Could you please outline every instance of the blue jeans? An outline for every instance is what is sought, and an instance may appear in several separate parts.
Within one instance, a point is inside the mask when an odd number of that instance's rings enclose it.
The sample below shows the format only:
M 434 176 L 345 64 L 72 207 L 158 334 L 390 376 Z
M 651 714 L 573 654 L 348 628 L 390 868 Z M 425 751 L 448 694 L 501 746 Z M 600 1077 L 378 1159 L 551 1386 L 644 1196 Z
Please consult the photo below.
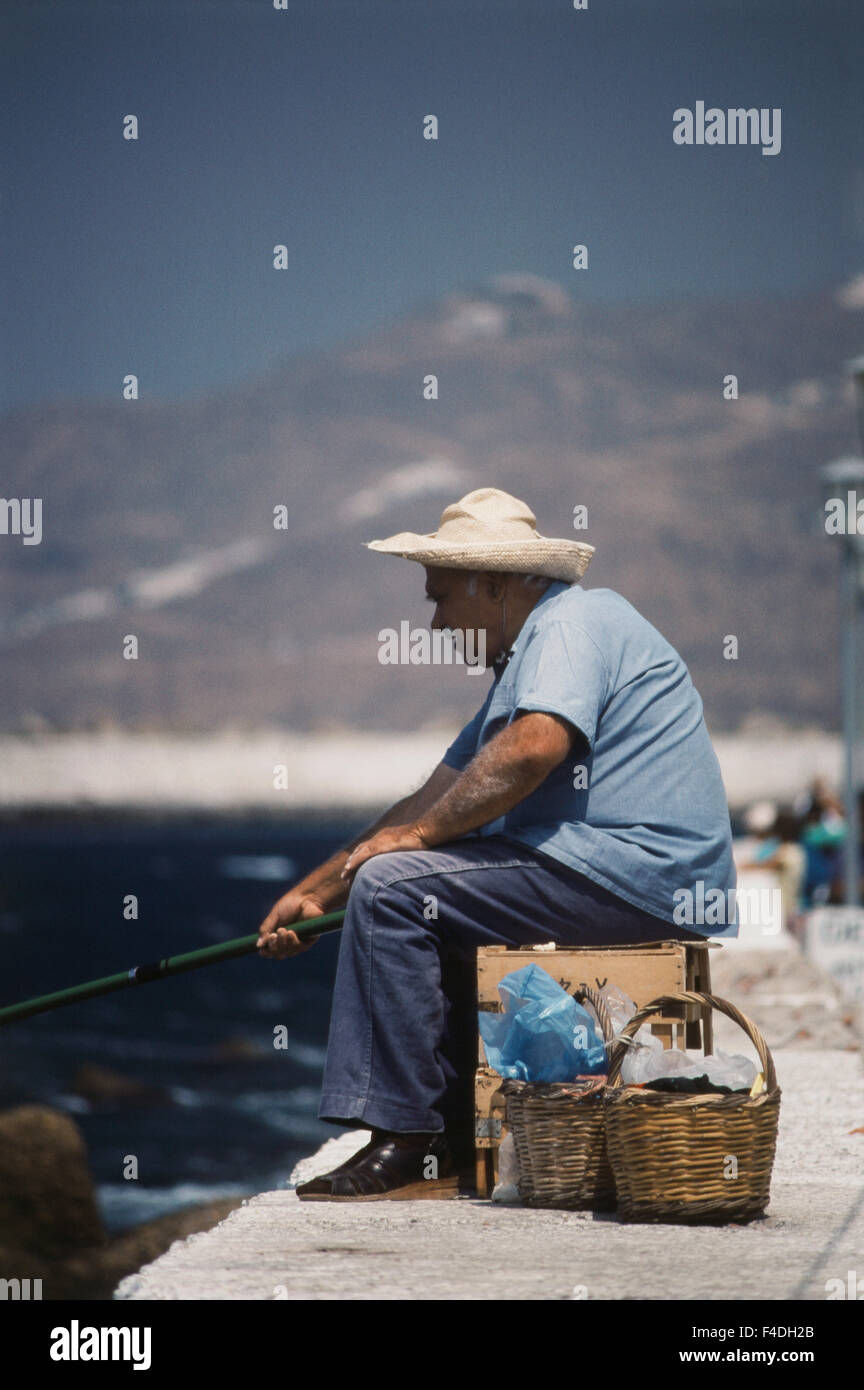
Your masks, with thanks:
M 366 861 L 355 874 L 342 930 L 319 1117 L 339 1125 L 373 1127 L 396 1132 L 434 1132 L 463 1128 L 470 1115 L 477 1046 L 475 947 L 487 945 L 527 945 L 552 941 L 565 946 L 641 943 L 667 939 L 702 941 L 706 939 L 630 905 L 558 861 L 502 836 L 464 838 L 433 850 L 388 853 Z

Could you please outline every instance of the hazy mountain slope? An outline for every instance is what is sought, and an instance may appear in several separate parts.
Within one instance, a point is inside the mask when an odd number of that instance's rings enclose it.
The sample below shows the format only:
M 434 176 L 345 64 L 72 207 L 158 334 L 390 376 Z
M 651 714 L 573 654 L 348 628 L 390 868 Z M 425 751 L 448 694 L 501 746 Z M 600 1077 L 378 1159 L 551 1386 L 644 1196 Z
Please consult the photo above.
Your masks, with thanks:
M 757 708 L 797 721 L 836 722 L 836 551 L 822 527 L 817 466 L 857 446 L 851 389 L 841 366 L 863 346 L 861 295 L 841 301 L 834 288 L 794 301 L 599 307 L 574 303 L 558 286 L 515 275 L 426 306 L 366 340 L 291 361 L 265 379 L 185 403 L 60 401 L 11 413 L 3 419 L 3 495 L 43 498 L 43 538 L 38 547 L 1 535 L 3 728 L 36 722 L 79 727 L 105 720 L 186 728 L 278 722 L 310 729 L 342 724 L 393 730 L 466 716 L 479 703 L 486 681 L 458 671 L 379 665 L 377 633 L 382 626 L 428 623 L 421 568 L 365 552 L 360 542 L 400 529 L 434 530 L 444 503 L 481 484 L 503 486 L 530 501 L 545 534 L 572 535 L 573 505 L 588 506 L 587 539 L 598 548 L 585 583 L 616 588 L 653 620 L 686 657 L 714 728 L 732 727 Z M 123 661 L 120 643 L 127 632 L 140 638 L 139 661 Z M 739 376 L 740 400 L 724 401 L 721 383 L 728 372 Z M 439 400 L 423 400 L 422 380 L 431 371 L 439 378 Z M 722 659 L 723 637 L 739 638 L 739 660 Z M 276 504 L 288 507 L 288 530 L 273 530 Z

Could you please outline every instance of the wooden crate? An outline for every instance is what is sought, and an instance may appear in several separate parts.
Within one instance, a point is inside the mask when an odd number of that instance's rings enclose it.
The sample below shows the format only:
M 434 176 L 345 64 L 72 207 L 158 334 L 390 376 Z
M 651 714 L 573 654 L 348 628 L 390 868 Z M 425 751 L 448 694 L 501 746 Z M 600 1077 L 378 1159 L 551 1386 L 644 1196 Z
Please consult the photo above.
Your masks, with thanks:
M 478 1007 L 481 1011 L 500 1012 L 498 985 L 503 977 L 533 962 L 539 966 L 571 994 L 582 982 L 598 989 L 607 983 L 616 985 L 632 998 L 638 1009 L 658 996 L 689 990 L 711 993 L 709 951 L 722 943 L 707 940 L 703 943 L 664 941 L 649 944 L 596 947 L 486 947 L 477 949 L 477 985 Z M 475 1077 L 475 1152 L 478 1196 L 488 1196 L 497 1180 L 498 1147 L 506 1131 L 504 1099 L 499 1092 L 501 1077 L 489 1068 L 478 1032 L 478 1066 Z M 649 1026 L 666 1047 L 704 1049 L 706 1056 L 714 1051 L 711 1008 L 681 1005 L 667 1014 L 658 1015 Z

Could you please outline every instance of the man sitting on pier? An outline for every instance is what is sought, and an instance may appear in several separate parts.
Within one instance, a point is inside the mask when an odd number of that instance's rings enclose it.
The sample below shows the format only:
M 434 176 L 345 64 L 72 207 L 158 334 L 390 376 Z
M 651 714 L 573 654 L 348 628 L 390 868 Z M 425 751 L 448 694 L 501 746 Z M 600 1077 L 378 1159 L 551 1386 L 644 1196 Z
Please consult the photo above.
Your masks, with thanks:
M 734 921 L 691 930 L 673 923 L 676 891 L 735 886 L 728 810 L 718 764 L 704 722 L 701 702 L 679 653 L 623 598 L 609 589 L 584 590 L 579 583 L 594 550 L 583 543 L 541 537 L 529 507 L 503 491 L 483 487 L 445 509 L 437 533 L 400 533 L 369 547 L 423 564 L 428 596 L 436 605 L 431 628 L 478 633 L 495 676 L 483 706 L 450 746 L 424 786 L 394 806 L 359 839 L 312 872 L 278 901 L 260 927 L 260 955 L 277 960 L 305 949 L 290 925 L 346 906 L 319 1116 L 341 1126 L 372 1128 L 371 1142 L 341 1167 L 296 1189 L 301 1199 L 350 1200 L 448 1195 L 458 1167 L 471 1165 L 469 1117 L 477 1039 L 473 975 L 474 948 L 483 945 L 606 945 L 738 935 Z

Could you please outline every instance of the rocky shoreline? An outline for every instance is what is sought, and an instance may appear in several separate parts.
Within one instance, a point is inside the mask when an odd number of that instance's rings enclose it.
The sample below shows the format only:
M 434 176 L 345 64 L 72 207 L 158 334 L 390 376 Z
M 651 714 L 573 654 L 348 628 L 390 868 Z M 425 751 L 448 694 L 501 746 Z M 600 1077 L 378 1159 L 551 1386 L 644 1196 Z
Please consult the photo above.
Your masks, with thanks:
M 176 1241 L 214 1227 L 241 1203 L 241 1198 L 224 1199 L 172 1213 L 113 1235 L 107 1233 L 99 1212 L 81 1130 L 70 1116 L 44 1105 L 22 1105 L 0 1112 L 0 1280 L 23 1282 L 21 1295 L 50 1300 L 109 1300 L 119 1280 L 158 1257 Z M 16 1296 L 7 1287 L 6 1298 Z

